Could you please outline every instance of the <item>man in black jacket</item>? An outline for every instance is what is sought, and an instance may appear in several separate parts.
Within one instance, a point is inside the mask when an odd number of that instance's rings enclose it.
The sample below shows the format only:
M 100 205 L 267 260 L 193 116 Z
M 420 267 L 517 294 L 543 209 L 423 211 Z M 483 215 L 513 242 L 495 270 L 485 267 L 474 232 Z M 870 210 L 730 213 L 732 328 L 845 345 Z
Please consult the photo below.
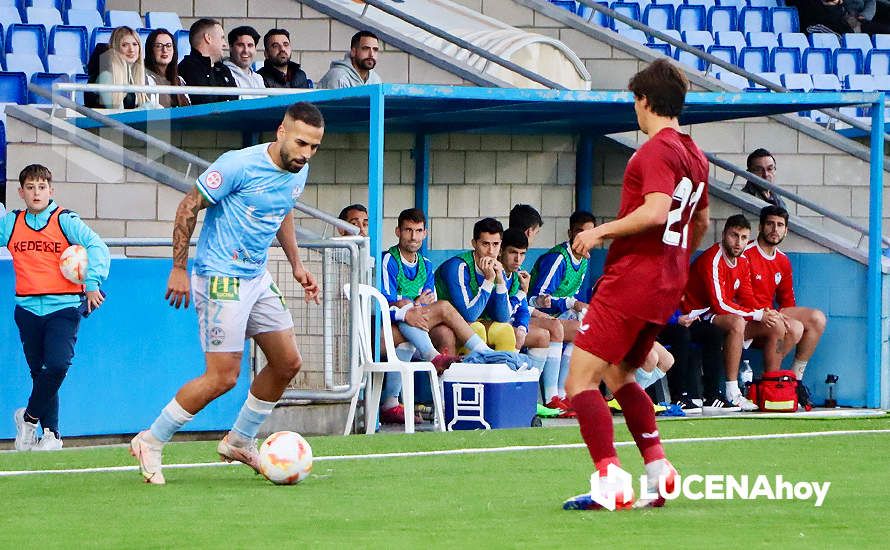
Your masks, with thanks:
M 189 86 L 235 87 L 235 80 L 229 69 L 221 62 L 225 46 L 225 35 L 221 24 L 213 19 L 202 18 L 193 23 L 189 31 L 191 50 L 178 65 L 179 74 Z M 190 96 L 192 105 L 233 100 L 238 100 L 238 95 L 200 95 L 194 94 Z
M 291 48 L 289 32 L 285 29 L 272 29 L 264 35 L 265 62 L 263 67 L 257 72 L 262 75 L 266 88 L 310 88 L 311 86 L 305 72 L 301 69 L 299 64 L 290 60 L 291 54 Z

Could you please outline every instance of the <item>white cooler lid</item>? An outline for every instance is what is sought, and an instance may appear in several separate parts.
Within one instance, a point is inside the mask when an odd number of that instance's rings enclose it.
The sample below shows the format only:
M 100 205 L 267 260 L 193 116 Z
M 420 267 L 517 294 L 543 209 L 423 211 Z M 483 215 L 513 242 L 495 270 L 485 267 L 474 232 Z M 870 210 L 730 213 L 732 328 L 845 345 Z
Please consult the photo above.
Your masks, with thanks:
M 442 377 L 443 382 L 515 383 L 520 382 L 537 382 L 540 377 L 540 371 L 535 368 L 519 371 L 514 371 L 505 364 L 485 364 L 463 363 L 453 363 L 444 373 Z

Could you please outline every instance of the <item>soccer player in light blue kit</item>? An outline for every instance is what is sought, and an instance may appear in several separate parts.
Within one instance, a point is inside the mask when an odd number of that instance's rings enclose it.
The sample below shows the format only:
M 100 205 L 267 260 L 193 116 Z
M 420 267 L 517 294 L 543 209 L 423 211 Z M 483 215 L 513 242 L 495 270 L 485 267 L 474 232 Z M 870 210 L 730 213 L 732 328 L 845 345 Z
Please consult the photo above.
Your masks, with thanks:
M 271 413 L 284 390 L 301 367 L 301 357 L 294 338 L 292 317 L 280 292 L 266 268 L 268 248 L 276 236 L 292 268 L 293 276 L 305 290 L 305 300 L 318 302 L 319 286 L 300 260 L 292 213 L 294 203 L 303 191 L 309 170 L 308 161 L 317 151 L 324 133 L 324 118 L 314 105 L 304 102 L 291 104 L 277 130 L 276 141 L 225 153 L 205 171 L 179 205 L 174 223 L 173 264 L 165 297 L 173 307 L 188 306 L 191 287 L 199 319 L 199 333 L 206 360 L 206 373 L 185 384 L 165 407 L 149 429 L 141 432 L 131 441 L 130 451 L 137 459 L 146 483 L 165 484 L 161 466 L 163 444 L 209 403 L 232 388 L 238 379 L 245 338 L 253 338 L 268 359 L 268 364 L 254 379 L 246 400 L 230 432 L 219 442 L 217 450 L 223 461 L 239 461 L 258 471 L 258 455 L 255 440 L 261 424 Z M 189 243 L 200 210 L 208 208 L 198 244 L 191 282 L 186 270 Z

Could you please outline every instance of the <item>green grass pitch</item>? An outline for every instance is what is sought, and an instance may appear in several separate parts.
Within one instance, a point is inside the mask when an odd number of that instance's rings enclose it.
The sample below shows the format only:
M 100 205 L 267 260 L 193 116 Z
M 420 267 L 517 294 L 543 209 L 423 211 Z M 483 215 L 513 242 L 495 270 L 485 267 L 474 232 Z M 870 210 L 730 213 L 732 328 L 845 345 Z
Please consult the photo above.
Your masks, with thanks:
M 275 487 L 243 466 L 166 469 L 167 486 L 147 486 L 136 471 L 0 477 L 0 548 L 319 548 L 371 547 L 376 548 L 571 548 L 770 547 L 775 548 L 884 547 L 888 533 L 886 497 L 890 486 L 890 433 L 783 439 L 665 443 L 667 454 L 681 474 L 782 475 L 790 481 L 831 481 L 831 486 L 823 507 L 816 508 L 811 501 L 764 500 L 697 501 L 678 499 L 657 510 L 606 512 L 563 512 L 562 499 L 589 489 L 591 462 L 586 449 L 550 449 L 455 455 L 316 461 L 311 478 L 296 487 Z M 393 452 L 574 443 L 581 441 L 577 427 L 493 431 L 309 438 L 316 457 Z M 775 420 L 713 419 L 659 422 L 663 439 L 845 430 L 890 430 L 890 417 L 886 417 L 834 420 L 779 419 Z M 0 453 L 0 470 L 68 469 L 134 465 L 124 446 L 41 453 Z M 165 464 L 214 462 L 215 442 L 172 443 L 165 448 Z M 618 448 L 624 467 L 636 476 L 643 470 L 635 445 Z M 617 425 L 617 440 L 629 441 L 626 429 Z

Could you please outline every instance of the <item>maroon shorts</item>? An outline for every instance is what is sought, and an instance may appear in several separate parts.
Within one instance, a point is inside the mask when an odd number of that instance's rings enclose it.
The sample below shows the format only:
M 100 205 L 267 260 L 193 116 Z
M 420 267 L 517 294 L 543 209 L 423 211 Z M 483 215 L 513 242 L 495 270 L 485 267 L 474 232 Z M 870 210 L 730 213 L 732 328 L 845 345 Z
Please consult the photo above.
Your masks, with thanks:
M 602 303 L 594 296 L 581 323 L 574 341 L 575 346 L 613 364 L 619 364 L 623 362 L 632 367 L 642 366 L 663 326 L 628 315 Z

